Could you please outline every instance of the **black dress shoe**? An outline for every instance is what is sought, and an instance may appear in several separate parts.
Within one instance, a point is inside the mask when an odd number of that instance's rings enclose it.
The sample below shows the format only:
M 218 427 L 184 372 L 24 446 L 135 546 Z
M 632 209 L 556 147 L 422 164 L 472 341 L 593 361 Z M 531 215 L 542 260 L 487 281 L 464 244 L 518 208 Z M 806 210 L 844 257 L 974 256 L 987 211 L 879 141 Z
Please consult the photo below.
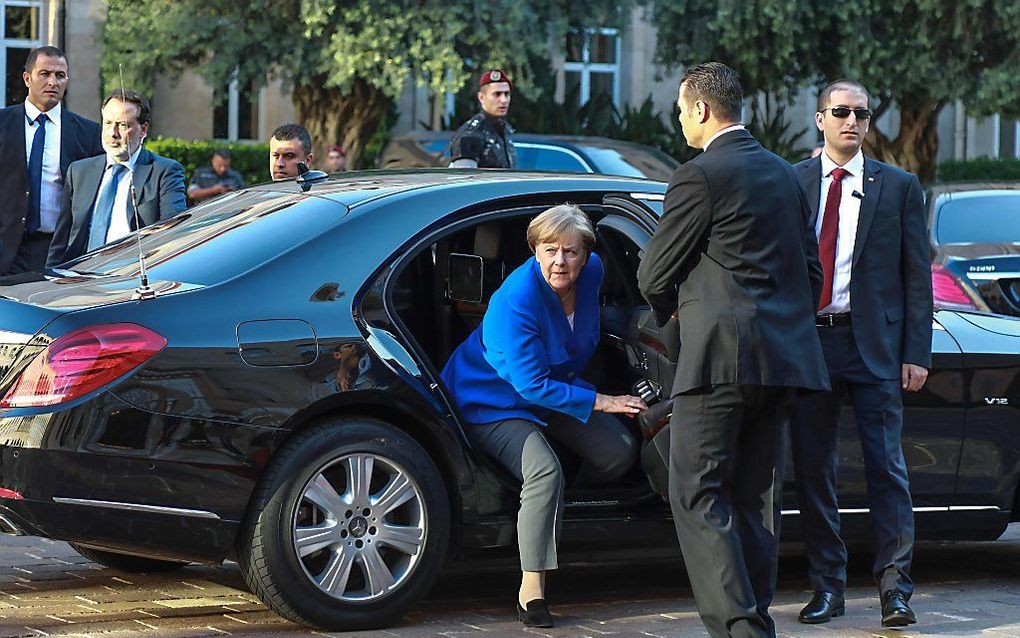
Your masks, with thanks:
M 898 591 L 885 592 L 882 596 L 882 627 L 901 627 L 916 623 L 916 616 L 907 603 L 905 595 Z
M 843 596 L 827 592 L 815 592 L 810 602 L 800 612 L 798 619 L 801 623 L 810 624 L 824 624 L 833 618 L 845 615 L 845 600 Z
M 519 619 L 526 627 L 533 627 L 548 628 L 553 626 L 553 621 L 546 602 L 544 599 L 535 599 L 527 602 L 527 609 L 523 608 L 518 600 L 516 607 Z

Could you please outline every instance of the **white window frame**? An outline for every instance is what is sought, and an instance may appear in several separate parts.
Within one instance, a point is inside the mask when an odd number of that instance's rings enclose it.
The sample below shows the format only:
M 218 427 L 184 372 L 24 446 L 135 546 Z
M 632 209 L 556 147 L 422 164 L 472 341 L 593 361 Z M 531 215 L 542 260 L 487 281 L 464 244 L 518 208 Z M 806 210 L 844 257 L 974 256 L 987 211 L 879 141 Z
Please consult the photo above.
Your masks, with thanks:
M 239 141 L 239 122 L 240 94 L 238 82 L 235 71 L 228 85 L 227 112 L 227 141 Z M 260 88 L 254 96 L 257 105 L 259 116 L 258 120 L 252 122 L 253 137 L 244 139 L 261 139 L 262 132 L 258 130 L 261 124 L 261 115 L 263 111 L 263 92 Z M 215 109 L 212 116 L 215 117 Z
M 611 73 L 613 78 L 612 101 L 615 106 L 620 107 L 620 73 L 621 39 L 619 29 L 606 27 L 598 28 L 573 29 L 572 32 L 583 35 L 582 46 L 582 61 L 564 61 L 564 72 L 578 72 L 580 76 L 579 104 L 583 105 L 591 99 L 591 73 Z M 591 39 L 592 35 L 601 35 L 614 36 L 615 50 L 615 63 L 594 63 L 590 62 L 591 52 Z M 564 89 L 567 83 L 564 79 Z
M 42 0 L 0 0 L 0 39 L 3 45 L 3 50 L 0 56 L 0 77 L 7 78 L 7 48 L 32 49 L 43 45 L 43 33 L 46 22 L 45 8 Z M 24 39 L 6 38 L 6 7 L 33 7 L 38 10 L 39 20 L 39 37 L 34 39 Z M 6 80 L 4 86 L 0 93 L 1 107 L 7 104 L 7 89 Z

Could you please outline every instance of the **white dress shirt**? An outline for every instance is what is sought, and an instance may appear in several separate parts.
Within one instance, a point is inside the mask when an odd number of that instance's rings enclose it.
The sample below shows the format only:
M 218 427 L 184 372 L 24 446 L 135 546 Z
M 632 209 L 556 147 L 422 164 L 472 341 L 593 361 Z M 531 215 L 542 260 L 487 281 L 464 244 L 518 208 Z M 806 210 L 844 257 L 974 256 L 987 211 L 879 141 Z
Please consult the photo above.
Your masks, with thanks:
M 745 129 L 745 126 L 742 124 L 738 124 L 720 130 L 711 136 L 706 142 L 703 150 L 707 150 L 712 142 L 721 136 L 732 131 Z
M 40 196 L 40 221 L 39 232 L 53 233 L 60 211 L 63 182 L 60 167 L 61 117 L 61 104 L 58 104 L 45 113 L 50 120 L 46 124 L 46 129 L 42 160 L 42 180 Z M 38 126 L 36 120 L 41 112 L 36 106 L 26 99 L 25 104 L 26 119 L 25 124 L 25 138 L 26 150 L 25 161 L 27 167 Z
M 851 271 L 860 211 L 861 199 L 853 195 L 854 191 L 863 195 L 864 189 L 864 154 L 860 151 L 842 167 L 849 172 L 842 182 L 832 290 L 832 302 L 819 312 L 826 313 L 842 313 L 849 312 L 851 307 L 850 290 Z M 819 207 L 815 230 L 817 238 L 820 234 L 822 226 L 826 201 L 832 179 L 831 172 L 839 166 L 823 152 L 820 157 L 822 174 Z
M 131 228 L 128 215 L 129 207 L 131 184 L 134 168 L 142 147 L 140 147 L 133 153 L 126 164 L 130 170 L 121 172 L 118 178 L 117 190 L 110 222 L 105 243 L 110 243 L 133 232 Z M 113 173 L 112 166 L 117 163 L 107 156 L 107 163 L 98 193 L 101 193 L 112 178 Z

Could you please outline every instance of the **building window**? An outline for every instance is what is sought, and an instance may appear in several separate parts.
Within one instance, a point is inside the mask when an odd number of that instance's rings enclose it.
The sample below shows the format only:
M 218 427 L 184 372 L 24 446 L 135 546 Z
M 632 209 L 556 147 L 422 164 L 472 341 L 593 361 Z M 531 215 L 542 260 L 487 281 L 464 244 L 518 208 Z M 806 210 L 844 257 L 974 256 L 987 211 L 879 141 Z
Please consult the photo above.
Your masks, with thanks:
M 259 139 L 258 124 L 259 90 L 251 86 L 244 90 L 240 90 L 236 79 L 231 81 L 229 85 L 217 91 L 216 99 L 226 92 L 225 98 L 221 100 L 217 99 L 217 105 L 214 109 L 213 137 L 217 139 L 233 140 L 244 139 Z
M 3 35 L 4 56 L 0 56 L 0 64 L 5 78 L 4 93 L 4 105 L 9 106 L 23 102 L 27 96 L 27 89 L 24 84 L 23 77 L 24 66 L 31 49 L 42 45 L 42 0 L 1 0 L 0 5 L 0 31 Z
M 999 117 L 998 123 L 999 125 L 998 134 L 999 138 L 998 149 L 998 157 L 1005 158 L 1020 158 L 1020 120 L 1013 120 Z
M 572 29 L 567 35 L 564 71 L 565 102 L 577 107 L 586 103 L 595 96 L 602 94 L 609 95 L 614 105 L 619 106 L 619 98 L 620 38 L 618 29 L 610 28 L 589 28 L 585 29 Z

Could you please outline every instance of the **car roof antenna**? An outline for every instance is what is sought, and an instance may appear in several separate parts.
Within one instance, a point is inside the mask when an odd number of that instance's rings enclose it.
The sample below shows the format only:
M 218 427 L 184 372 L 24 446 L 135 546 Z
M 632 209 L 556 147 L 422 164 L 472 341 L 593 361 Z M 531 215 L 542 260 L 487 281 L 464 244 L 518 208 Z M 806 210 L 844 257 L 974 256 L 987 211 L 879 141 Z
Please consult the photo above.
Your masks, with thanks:
M 311 188 L 313 184 L 327 180 L 330 176 L 326 172 L 312 169 L 304 162 L 299 161 L 296 165 L 298 176 L 295 180 L 303 192 L 308 192 Z
M 144 300 L 156 298 L 156 291 L 149 284 L 145 262 L 141 244 L 141 230 L 142 226 L 138 210 L 138 198 L 134 183 L 134 169 L 130 162 L 131 144 L 130 131 L 127 131 L 127 148 L 130 153 L 128 159 L 119 163 L 128 170 L 129 178 L 129 191 L 135 226 L 135 237 L 138 254 L 139 274 L 139 284 L 132 294 L 131 300 Z M 121 102 L 125 102 L 125 87 L 123 77 L 123 65 L 119 63 L 120 94 Z M 139 147 L 143 142 L 144 138 L 139 140 Z

